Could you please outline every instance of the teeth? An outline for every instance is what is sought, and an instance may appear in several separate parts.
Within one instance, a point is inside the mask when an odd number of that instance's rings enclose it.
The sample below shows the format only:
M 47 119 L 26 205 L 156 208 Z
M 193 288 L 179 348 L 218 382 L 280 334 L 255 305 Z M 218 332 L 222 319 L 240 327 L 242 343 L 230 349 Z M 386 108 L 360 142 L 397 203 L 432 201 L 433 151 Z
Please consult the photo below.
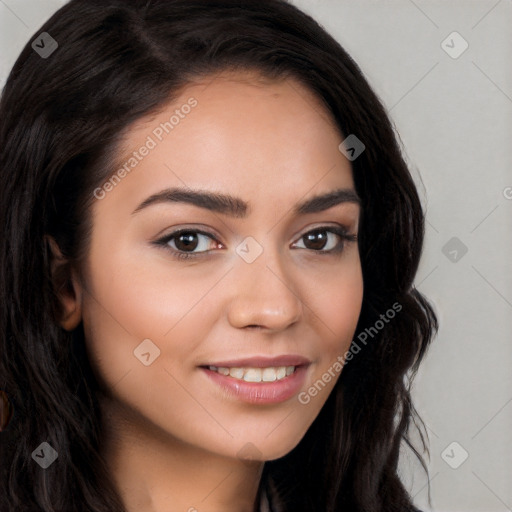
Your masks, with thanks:
M 247 382 L 261 382 L 262 378 L 262 371 L 259 367 L 254 369 L 247 369 L 244 374 L 243 376 L 243 380 Z
M 223 367 L 209 366 L 210 370 L 215 371 L 223 375 L 232 377 L 239 380 L 243 380 L 246 382 L 271 382 L 282 379 L 294 373 L 296 366 L 288 366 L 261 368 L 247 368 L 235 367 L 231 368 Z
M 229 375 L 232 377 L 239 379 L 243 379 L 244 373 L 244 369 L 235 367 L 236 368 L 230 368 L 229 371 Z
M 265 382 L 271 382 L 277 380 L 277 373 L 274 368 L 265 368 L 262 373 L 262 380 Z

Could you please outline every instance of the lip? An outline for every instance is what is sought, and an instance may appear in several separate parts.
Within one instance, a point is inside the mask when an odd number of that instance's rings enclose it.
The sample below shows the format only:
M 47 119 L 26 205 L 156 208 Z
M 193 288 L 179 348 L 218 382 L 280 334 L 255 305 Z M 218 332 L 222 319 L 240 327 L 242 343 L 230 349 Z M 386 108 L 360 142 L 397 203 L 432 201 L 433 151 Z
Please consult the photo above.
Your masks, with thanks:
M 296 366 L 294 373 L 278 381 L 253 383 L 220 374 L 210 369 L 206 366 L 199 367 L 210 381 L 221 388 L 228 396 L 242 402 L 260 405 L 281 403 L 297 395 L 304 385 L 308 369 L 311 363 L 306 359 L 289 356 L 274 358 L 252 358 L 233 361 L 226 361 L 210 365 L 213 366 L 240 367 L 250 367 L 257 368 L 277 366 Z M 298 361 L 307 361 L 306 363 L 298 364 Z
M 281 355 L 283 356 L 271 357 L 257 356 L 234 360 L 227 360 L 215 362 L 210 362 L 200 366 L 204 367 L 212 366 L 219 367 L 242 367 L 261 368 L 287 366 L 302 366 L 311 364 L 311 361 L 299 355 Z

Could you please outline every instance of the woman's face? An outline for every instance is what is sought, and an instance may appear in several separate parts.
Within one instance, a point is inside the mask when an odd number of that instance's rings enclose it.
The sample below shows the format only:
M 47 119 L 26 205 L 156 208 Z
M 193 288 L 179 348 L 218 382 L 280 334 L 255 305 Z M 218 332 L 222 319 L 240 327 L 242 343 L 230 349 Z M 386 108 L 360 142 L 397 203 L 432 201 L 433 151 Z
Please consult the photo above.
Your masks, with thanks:
M 343 237 L 358 234 L 359 209 L 349 162 L 338 148 L 343 139 L 317 99 L 297 82 L 255 83 L 251 76 L 222 74 L 211 81 L 188 86 L 180 97 L 157 115 L 143 119 L 129 130 L 119 162 L 117 177 L 95 191 L 92 237 L 82 283 L 82 315 L 88 351 L 96 373 L 113 398 L 109 405 L 127 429 L 141 435 L 156 435 L 169 442 L 178 442 L 225 456 L 266 460 L 281 457 L 296 446 L 323 406 L 339 375 L 322 380 L 349 347 L 354 334 L 362 302 L 363 284 L 357 243 Z M 308 401 L 298 397 L 321 379 L 320 391 Z M 345 191 L 335 200 L 311 201 L 314 197 Z

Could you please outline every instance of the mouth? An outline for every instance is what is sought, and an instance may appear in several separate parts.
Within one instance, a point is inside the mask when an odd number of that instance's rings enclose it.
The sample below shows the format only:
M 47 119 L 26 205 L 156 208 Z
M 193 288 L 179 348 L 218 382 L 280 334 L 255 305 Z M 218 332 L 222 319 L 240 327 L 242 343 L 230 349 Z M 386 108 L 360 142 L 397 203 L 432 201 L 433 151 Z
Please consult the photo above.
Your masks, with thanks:
M 287 400 L 299 392 L 305 381 L 307 370 L 311 362 L 305 358 L 294 356 L 284 356 L 275 358 L 251 358 L 235 361 L 225 361 L 200 366 L 209 379 L 220 387 L 230 396 L 242 401 L 254 404 L 267 404 L 281 402 Z

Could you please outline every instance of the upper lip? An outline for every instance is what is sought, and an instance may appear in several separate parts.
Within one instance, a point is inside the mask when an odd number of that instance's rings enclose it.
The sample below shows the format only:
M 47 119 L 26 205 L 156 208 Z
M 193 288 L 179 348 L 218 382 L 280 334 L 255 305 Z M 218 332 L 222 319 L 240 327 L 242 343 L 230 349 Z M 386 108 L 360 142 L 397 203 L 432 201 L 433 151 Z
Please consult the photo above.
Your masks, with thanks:
M 228 367 L 243 367 L 262 368 L 273 367 L 309 365 L 311 361 L 304 357 L 296 355 L 281 355 L 283 356 L 271 357 L 250 357 L 234 360 L 227 360 L 210 363 L 203 366 Z

